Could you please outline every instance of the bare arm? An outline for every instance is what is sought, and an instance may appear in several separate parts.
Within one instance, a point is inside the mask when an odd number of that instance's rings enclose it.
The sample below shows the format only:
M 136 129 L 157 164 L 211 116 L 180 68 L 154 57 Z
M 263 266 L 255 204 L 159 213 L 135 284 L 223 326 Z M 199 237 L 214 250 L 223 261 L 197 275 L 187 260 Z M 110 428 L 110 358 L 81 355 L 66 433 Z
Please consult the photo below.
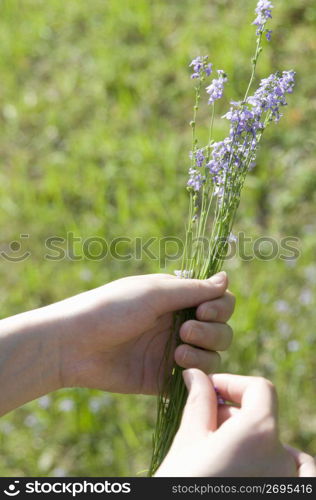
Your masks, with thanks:
M 56 332 L 45 318 L 45 308 L 40 310 L 28 312 L 0 321 L 0 380 L 1 384 L 0 395 L 0 416 L 13 409 L 25 403 L 60 387 L 59 360 L 58 344 Z
M 184 343 L 175 350 L 175 361 L 185 368 L 196 367 L 206 371 L 213 371 L 218 368 L 219 356 L 216 350 L 224 350 L 229 346 L 232 336 L 231 328 L 225 323 L 232 314 L 234 306 L 234 296 L 227 291 L 227 278 L 225 273 L 220 273 L 217 278 L 202 281 L 178 279 L 170 274 L 147 275 L 124 278 L 49 306 L 22 314 L 0 321 L 0 415 L 40 396 L 63 387 L 85 387 L 114 392 L 156 394 L 164 347 L 170 335 L 172 326 L 172 312 L 178 309 L 197 306 L 196 319 L 183 323 L 180 334 Z

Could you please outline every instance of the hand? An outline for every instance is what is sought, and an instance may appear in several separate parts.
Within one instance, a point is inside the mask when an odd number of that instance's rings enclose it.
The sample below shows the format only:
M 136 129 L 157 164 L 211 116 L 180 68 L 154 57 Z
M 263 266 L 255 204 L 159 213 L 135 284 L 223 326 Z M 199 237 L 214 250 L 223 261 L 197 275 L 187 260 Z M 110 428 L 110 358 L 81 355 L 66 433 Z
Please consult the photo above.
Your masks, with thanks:
M 158 377 L 166 343 L 171 331 L 173 316 L 172 312 L 184 308 L 197 306 L 196 319 L 185 322 L 181 327 L 180 336 L 184 343 L 176 348 L 174 356 L 177 363 L 184 368 L 196 367 L 208 372 L 218 369 L 220 357 L 216 351 L 227 349 L 232 339 L 232 329 L 224 323 L 230 318 L 234 308 L 234 296 L 227 290 L 227 273 L 220 273 L 208 280 L 180 279 L 167 274 L 147 275 L 124 278 L 54 305 L 57 312 L 61 319 L 60 353 L 61 351 L 60 370 L 64 386 L 75 386 L 96 388 L 114 392 L 153 394 L 157 392 Z
M 218 374 L 208 377 L 200 371 L 191 369 L 183 372 L 185 382 L 190 393 L 184 411 L 181 425 L 167 456 L 155 476 L 161 476 L 242 477 L 271 477 L 316 476 L 316 468 L 314 460 L 311 456 L 292 448 L 283 446 L 279 440 L 276 392 L 272 384 L 263 378 L 249 377 L 225 374 Z M 222 398 L 234 404 L 217 404 L 217 398 L 213 385 L 214 383 Z
M 0 369 L 1 375 L 0 416 L 38 397 L 60 388 L 73 386 L 95 388 L 117 392 L 151 394 L 157 392 L 158 382 L 165 345 L 171 332 L 173 312 L 183 308 L 196 307 L 196 320 L 187 321 L 181 326 L 180 335 L 185 344 L 177 347 L 174 354 L 176 362 L 184 367 L 197 367 L 206 371 L 218 368 L 219 356 L 215 351 L 226 349 L 231 342 L 232 331 L 225 323 L 233 313 L 234 298 L 227 290 L 227 277 L 225 273 L 221 273 L 206 281 L 179 279 L 169 275 L 147 275 L 122 279 L 90 291 L 42 308 L 0 320 Z

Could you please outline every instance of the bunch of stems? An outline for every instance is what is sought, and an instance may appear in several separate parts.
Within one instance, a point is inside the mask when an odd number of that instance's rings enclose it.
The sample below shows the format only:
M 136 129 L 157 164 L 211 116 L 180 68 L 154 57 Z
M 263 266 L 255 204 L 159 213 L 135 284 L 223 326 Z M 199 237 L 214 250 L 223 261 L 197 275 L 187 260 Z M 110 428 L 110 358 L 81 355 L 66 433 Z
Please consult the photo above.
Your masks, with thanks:
M 253 151 L 245 156 L 242 165 L 238 168 L 232 168 L 233 152 L 232 152 L 227 170 L 222 196 L 216 196 L 212 182 L 208 181 L 204 182 L 198 193 L 191 189 L 189 193 L 189 211 L 186 232 L 185 244 L 181 270 L 183 278 L 187 277 L 201 279 L 206 279 L 221 270 L 229 245 L 229 239 L 240 200 L 241 191 L 248 171 L 253 158 Z M 195 318 L 195 308 L 175 312 L 171 337 L 166 347 L 164 358 L 165 368 L 164 382 L 158 397 L 158 406 L 156 426 L 153 438 L 153 452 L 148 476 L 153 476 L 168 452 L 180 424 L 182 413 L 187 397 L 187 392 L 182 376 L 182 368 L 172 362 L 175 345 L 180 344 L 179 330 L 183 322 Z M 195 90 L 195 101 L 193 118 L 190 124 L 192 129 L 192 167 L 194 164 L 194 153 L 198 148 L 198 140 L 196 136 L 196 121 L 201 98 L 202 77 L 197 83 Z M 256 49 L 252 61 L 252 69 L 250 78 L 244 98 L 239 105 L 244 106 L 255 77 L 257 62 L 262 49 L 261 44 L 262 32 L 257 34 Z M 206 161 L 202 168 L 207 179 L 206 163 L 210 158 L 213 142 L 212 138 L 215 108 L 214 102 L 211 107 L 209 133 L 209 139 L 204 149 L 206 156 Z M 263 129 L 256 132 L 256 144 L 260 141 L 264 128 L 271 119 L 271 111 L 265 115 Z M 205 256 L 205 242 L 207 242 L 207 251 Z

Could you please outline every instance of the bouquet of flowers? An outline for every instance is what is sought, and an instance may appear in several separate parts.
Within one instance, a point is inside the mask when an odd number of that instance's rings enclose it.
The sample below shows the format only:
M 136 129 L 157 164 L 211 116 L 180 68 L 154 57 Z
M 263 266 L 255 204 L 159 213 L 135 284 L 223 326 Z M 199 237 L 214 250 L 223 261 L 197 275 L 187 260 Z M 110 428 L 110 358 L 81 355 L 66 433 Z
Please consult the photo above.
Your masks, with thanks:
M 255 9 L 256 17 L 253 23 L 256 27 L 256 47 L 252 62 L 252 69 L 248 87 L 242 100 L 231 102 L 229 111 L 221 118 L 229 122 L 229 135 L 217 143 L 212 138 L 216 101 L 222 98 L 228 77 L 222 69 L 215 71 L 207 56 L 198 56 L 189 64 L 192 71 L 191 78 L 196 82 L 193 118 L 190 124 L 192 131 L 192 148 L 190 154 L 189 178 L 187 184 L 189 195 L 189 210 L 182 267 L 176 274 L 181 279 L 193 278 L 206 279 L 220 270 L 230 242 L 235 239 L 232 229 L 237 209 L 239 205 L 241 192 L 247 174 L 254 166 L 260 141 L 267 126 L 280 120 L 282 107 L 286 105 L 286 94 L 292 93 L 295 81 L 295 72 L 291 70 L 274 73 L 260 81 L 257 89 L 251 93 L 259 57 L 262 51 L 264 38 L 271 40 L 272 31 L 266 28 L 273 6 L 270 0 L 259 0 Z M 171 373 L 169 368 L 175 345 L 180 343 L 179 328 L 184 321 L 195 317 L 195 311 L 190 309 L 177 312 L 174 317 L 173 331 L 167 346 L 164 359 L 165 364 L 164 383 L 160 390 L 157 419 L 153 442 L 153 453 L 149 474 L 153 475 L 166 455 L 179 426 L 186 399 L 186 390 L 182 378 L 182 369 L 174 364 Z M 207 95 L 210 112 L 209 139 L 205 145 L 200 144 L 196 133 L 197 117 L 204 91 Z M 216 77 L 208 82 L 214 73 Z

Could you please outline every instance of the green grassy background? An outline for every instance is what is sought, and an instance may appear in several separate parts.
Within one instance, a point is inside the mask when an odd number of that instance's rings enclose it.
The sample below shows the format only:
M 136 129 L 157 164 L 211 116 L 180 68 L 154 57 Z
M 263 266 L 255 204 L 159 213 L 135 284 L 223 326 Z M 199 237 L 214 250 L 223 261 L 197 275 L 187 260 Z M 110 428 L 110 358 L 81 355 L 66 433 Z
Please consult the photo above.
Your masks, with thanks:
M 188 63 L 195 55 L 208 53 L 217 67 L 225 69 L 230 77 L 226 98 L 238 98 L 243 94 L 249 74 L 249 62 L 254 46 L 253 10 L 256 0 L 119 0 L 48 0 L 2 0 L 0 26 L 0 196 L 1 252 L 19 256 L 8 245 L 23 233 L 31 236 L 22 241 L 21 255 L 27 248 L 32 256 L 18 263 L 0 259 L 1 296 L 0 301 L 1 318 L 44 305 L 125 275 L 160 271 L 159 262 L 148 259 L 120 261 L 109 258 L 53 261 L 45 259 L 44 240 L 53 235 L 65 237 L 68 231 L 83 238 L 100 235 L 109 241 L 116 237 L 182 236 L 187 207 L 186 181 L 190 143 L 189 123 L 192 111 L 193 85 L 188 75 Z M 288 235 L 299 238 L 300 257 L 295 261 L 253 259 L 247 263 L 236 257 L 226 265 L 238 304 L 232 323 L 236 335 L 229 353 L 223 356 L 223 370 L 246 374 L 262 374 L 272 379 L 279 389 L 282 439 L 316 454 L 316 415 L 315 392 L 316 362 L 316 273 L 315 194 L 316 182 L 315 139 L 316 107 L 316 9 L 314 0 L 275 1 L 272 44 L 266 46 L 259 68 L 260 78 L 278 69 L 296 69 L 297 87 L 279 127 L 273 126 L 264 139 L 257 166 L 247 180 L 235 229 L 255 238 L 265 234 L 278 240 Z M 0 420 L 0 474 L 5 475 L 134 475 L 148 466 L 155 413 L 155 398 L 136 396 L 120 396 L 85 390 L 64 390 L 27 405 Z M 225 132 L 219 119 L 215 122 L 215 133 L 218 138 Z M 218 109 L 220 115 L 228 105 L 224 102 Z M 166 271 L 175 269 L 172 262 Z

